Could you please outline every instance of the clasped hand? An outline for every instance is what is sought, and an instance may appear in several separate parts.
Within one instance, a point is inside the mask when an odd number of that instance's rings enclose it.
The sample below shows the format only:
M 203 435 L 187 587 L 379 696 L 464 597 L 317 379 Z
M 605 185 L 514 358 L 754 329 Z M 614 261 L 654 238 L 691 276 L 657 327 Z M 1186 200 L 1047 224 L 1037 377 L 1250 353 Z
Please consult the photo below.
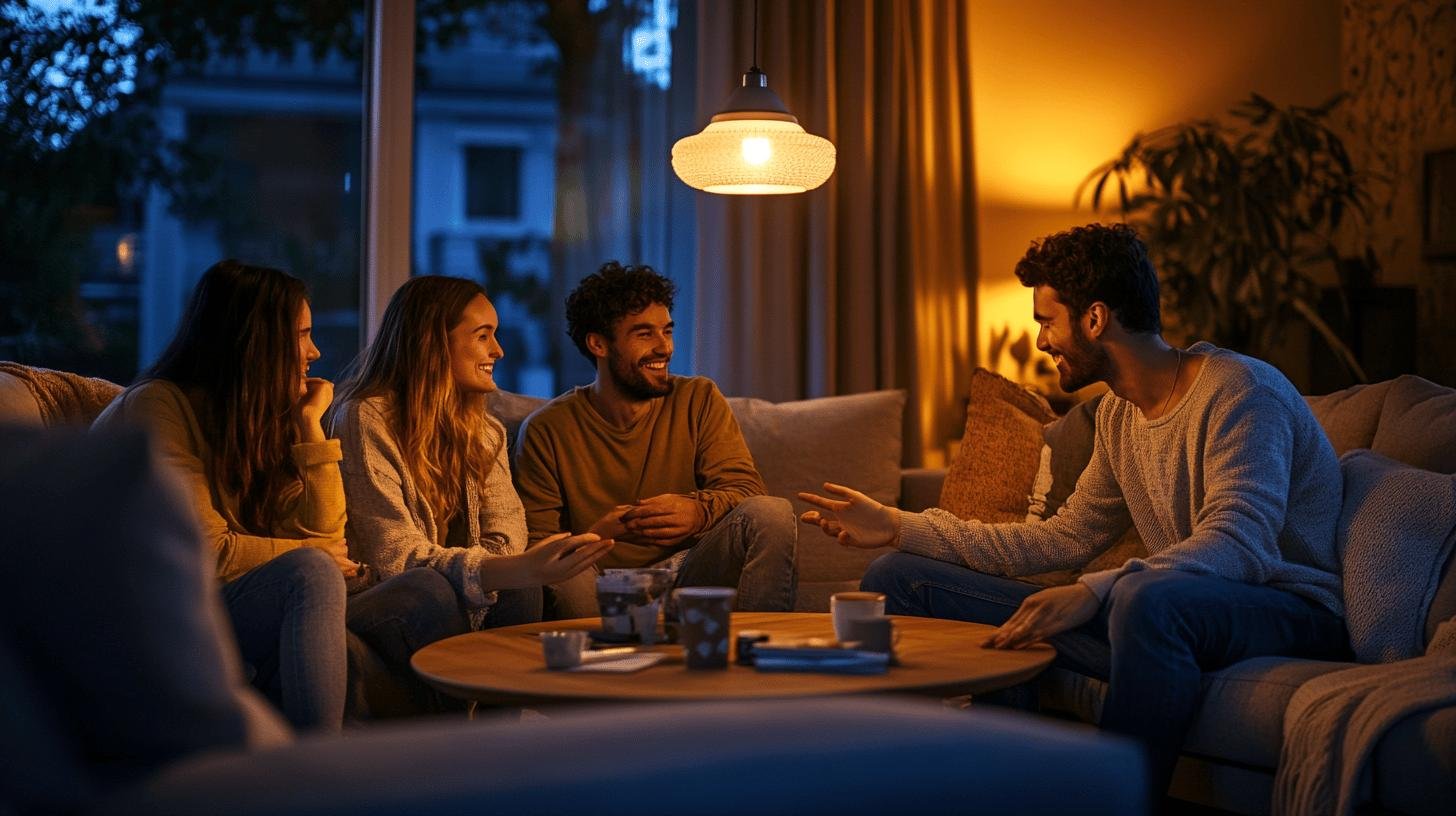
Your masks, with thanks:
M 667 547 L 675 546 L 688 537 L 701 531 L 706 522 L 707 512 L 702 503 L 693 497 L 679 494 L 662 494 L 627 505 L 619 505 L 592 526 L 591 532 L 636 543 Z

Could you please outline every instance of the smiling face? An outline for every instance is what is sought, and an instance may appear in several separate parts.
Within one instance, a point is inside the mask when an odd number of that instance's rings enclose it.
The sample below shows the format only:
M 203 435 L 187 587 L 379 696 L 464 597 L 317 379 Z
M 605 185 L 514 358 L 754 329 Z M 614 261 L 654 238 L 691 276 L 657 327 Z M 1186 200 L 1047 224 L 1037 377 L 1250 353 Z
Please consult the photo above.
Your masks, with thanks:
M 307 301 L 302 301 L 297 321 L 299 356 L 301 366 L 299 381 L 299 395 L 304 396 L 308 392 L 306 383 L 310 364 L 321 357 L 321 353 L 314 343 L 311 335 L 312 329 L 312 319 L 310 306 Z
M 498 317 L 495 308 L 484 295 L 476 295 L 467 305 L 459 322 L 449 330 L 448 341 L 451 375 L 458 389 L 465 394 L 484 394 L 498 389 L 493 377 L 494 364 L 505 355 L 497 340 Z
M 1072 392 L 1105 378 L 1108 370 L 1108 356 L 1105 349 L 1087 335 L 1080 319 L 1073 319 L 1067 306 L 1058 300 L 1055 290 L 1044 284 L 1034 287 L 1034 316 L 1040 327 L 1036 345 L 1039 350 L 1052 356 L 1059 374 L 1059 384 L 1063 391 Z
M 599 362 L 604 361 L 607 374 L 619 390 L 634 399 L 645 400 L 665 396 L 673 390 L 668 367 L 673 351 L 673 322 L 667 308 L 661 304 L 652 304 L 642 311 L 626 315 L 614 327 L 613 337 L 605 343 L 605 358 L 599 357 Z

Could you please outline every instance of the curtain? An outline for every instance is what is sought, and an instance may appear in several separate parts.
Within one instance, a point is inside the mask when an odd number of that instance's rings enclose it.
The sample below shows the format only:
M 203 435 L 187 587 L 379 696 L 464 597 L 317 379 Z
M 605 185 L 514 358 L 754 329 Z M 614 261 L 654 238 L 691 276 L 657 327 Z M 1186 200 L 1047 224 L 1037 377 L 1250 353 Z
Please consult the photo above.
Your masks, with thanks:
M 676 23 L 664 59 L 669 61 L 671 81 L 664 87 L 634 71 L 626 47 L 639 25 L 674 7 L 662 0 L 622 0 L 599 4 L 576 0 L 550 0 L 540 22 L 558 49 L 559 136 L 556 151 L 555 226 L 552 243 L 551 337 L 558 390 L 589 382 L 596 373 L 567 339 L 563 303 L 568 292 L 607 261 L 649 265 L 676 282 L 682 302 L 692 302 L 694 250 L 692 190 L 674 179 L 668 158 L 673 134 L 691 128 L 695 108 L 694 7 L 672 16 Z M 684 360 L 691 351 L 691 314 L 677 321 L 688 336 L 680 344 Z
M 975 342 L 975 224 L 967 10 L 960 0 L 764 0 L 759 8 L 758 65 L 805 128 L 837 145 L 837 170 L 824 187 L 799 196 L 698 196 L 695 371 L 714 378 L 725 393 L 783 400 L 893 388 L 906 389 L 905 464 L 943 465 L 946 442 L 961 429 Z M 714 113 L 754 58 L 752 0 L 700 0 L 697 42 L 699 127 Z

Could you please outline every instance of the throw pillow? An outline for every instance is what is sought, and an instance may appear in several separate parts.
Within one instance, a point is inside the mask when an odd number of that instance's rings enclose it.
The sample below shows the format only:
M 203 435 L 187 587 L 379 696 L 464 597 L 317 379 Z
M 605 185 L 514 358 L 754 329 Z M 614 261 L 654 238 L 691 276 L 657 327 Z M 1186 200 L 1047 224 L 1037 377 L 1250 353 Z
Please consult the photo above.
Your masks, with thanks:
M 1306 396 L 1305 400 L 1329 439 L 1337 455 L 1342 455 L 1348 451 L 1371 447 L 1379 421 L 1382 406 L 1390 388 L 1391 381 L 1358 385 L 1322 396 Z
M 1360 662 L 1391 662 L 1421 655 L 1425 646 L 1427 617 L 1456 537 L 1456 477 L 1418 469 L 1366 450 L 1355 450 L 1340 458 L 1344 482 L 1344 501 L 1336 533 L 1336 544 L 1341 563 L 1346 618 L 1352 649 Z
M 823 494 L 822 484 L 827 480 L 850 486 L 885 504 L 895 505 L 899 502 L 902 450 L 902 425 L 906 394 L 900 389 L 779 403 L 740 397 L 727 399 L 769 494 L 789 499 L 798 514 L 810 508 L 795 495 L 802 490 Z M 870 562 L 885 550 L 851 550 L 810 528 L 803 529 L 798 543 L 799 610 L 826 610 L 828 595 L 856 584 Z
M 982 368 L 976 368 L 971 378 L 965 428 L 959 450 L 947 473 L 942 489 L 939 507 L 963 519 L 973 519 L 991 523 L 1024 521 L 1040 459 L 1044 426 L 1055 419 L 1055 414 L 1042 397 L 1007 379 Z
M 1090 460 L 1095 442 L 1095 421 L 1097 410 L 1104 395 L 1098 395 L 1075 406 L 1064 416 L 1046 426 L 1040 467 L 1027 517 L 1028 521 L 1044 520 L 1053 517 L 1074 491 L 1077 481 Z M 1072 583 L 1084 572 L 1095 572 L 1119 567 L 1131 558 L 1146 555 L 1146 550 L 1135 528 L 1130 529 L 1110 548 L 1079 569 L 1058 571 L 1023 577 L 1027 582 L 1048 586 Z
M 1375 452 L 1422 469 L 1447 474 L 1456 473 L 1456 389 L 1441 386 L 1414 375 L 1402 375 L 1392 381 L 1381 410 L 1380 417 L 1370 448 Z
M 90 435 L 78 432 L 0 429 L 0 512 L 7 529 L 0 541 L 0 612 L 13 662 L 29 673 L 31 683 L 5 684 L 6 694 L 29 687 L 44 695 L 27 703 L 41 710 L 29 723 L 55 722 L 95 786 L 117 785 L 146 774 L 171 761 L 206 750 L 276 744 L 289 736 L 277 715 L 259 706 L 244 683 L 212 575 L 213 565 L 184 502 L 139 432 Z M 47 763 L 44 753 L 31 752 L 40 735 L 0 728 L 0 754 L 19 764 L 17 773 L 41 780 L 53 778 L 44 768 L 26 772 L 25 763 Z M 82 786 L 28 791 L 37 803 L 72 803 Z

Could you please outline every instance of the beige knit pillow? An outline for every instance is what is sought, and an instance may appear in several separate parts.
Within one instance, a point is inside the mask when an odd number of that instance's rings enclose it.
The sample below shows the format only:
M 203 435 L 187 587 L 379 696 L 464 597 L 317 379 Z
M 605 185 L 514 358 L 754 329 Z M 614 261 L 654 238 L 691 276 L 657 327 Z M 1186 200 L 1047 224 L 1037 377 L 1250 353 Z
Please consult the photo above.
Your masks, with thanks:
M 1024 521 L 1043 446 L 1043 426 L 1057 418 L 1045 399 L 1007 379 L 979 367 L 972 373 L 965 429 L 960 449 L 950 467 L 942 488 L 939 506 L 961 518 L 994 523 Z

